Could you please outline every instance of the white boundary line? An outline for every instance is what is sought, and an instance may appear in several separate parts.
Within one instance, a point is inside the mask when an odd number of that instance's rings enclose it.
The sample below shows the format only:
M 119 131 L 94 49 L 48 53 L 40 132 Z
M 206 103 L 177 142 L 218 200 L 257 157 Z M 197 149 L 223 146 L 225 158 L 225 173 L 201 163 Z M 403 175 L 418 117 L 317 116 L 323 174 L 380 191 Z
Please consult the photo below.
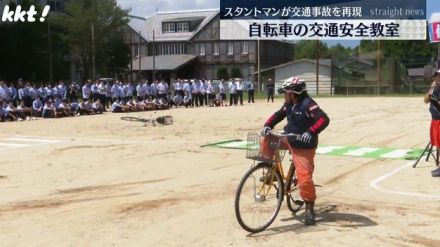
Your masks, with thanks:
M 400 191 L 395 190 L 385 189 L 379 186 L 380 183 L 386 179 L 398 173 L 407 168 L 412 166 L 415 162 L 411 162 L 397 168 L 390 172 L 382 176 L 371 181 L 369 185 L 373 188 L 384 193 L 388 193 L 392 194 L 408 196 L 438 200 L 440 200 L 440 196 L 436 195 L 427 194 L 419 193 L 415 193 Z

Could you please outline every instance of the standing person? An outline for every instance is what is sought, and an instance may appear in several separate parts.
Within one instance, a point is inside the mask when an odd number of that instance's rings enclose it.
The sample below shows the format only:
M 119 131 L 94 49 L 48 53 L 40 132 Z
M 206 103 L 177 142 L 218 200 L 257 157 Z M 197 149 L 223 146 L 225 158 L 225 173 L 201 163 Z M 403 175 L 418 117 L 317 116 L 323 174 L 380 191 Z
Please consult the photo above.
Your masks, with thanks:
M 180 79 L 178 77 L 178 79 L 174 81 L 173 85 L 174 91 L 174 96 L 179 95 L 183 98 L 183 85 Z
M 71 84 L 70 89 L 69 98 L 71 101 L 75 101 L 78 100 L 80 93 L 81 88 L 80 88 L 79 84 L 75 81 L 74 80 Z
M 151 97 L 151 88 L 148 82 L 149 81 L 144 80 L 142 86 L 144 93 L 144 100 L 149 99 L 147 98 Z
M 6 84 L 5 82 L 0 80 L 0 100 L 5 101 L 6 99 L 7 89 Z
M 318 142 L 318 134 L 322 132 L 328 125 L 330 120 L 326 114 L 312 98 L 307 94 L 305 81 L 295 77 L 290 81 L 284 82 L 282 88 L 278 91 L 284 95 L 285 102 L 281 109 L 273 114 L 266 122 L 262 131 L 263 136 L 270 135 L 271 130 L 287 116 L 287 124 L 284 128 L 284 132 L 288 134 L 296 134 L 300 137 L 286 137 L 292 157 L 293 164 L 295 168 L 301 196 L 304 200 L 306 205 L 305 214 L 305 225 L 315 225 L 315 220 L 314 205 L 316 197 L 315 186 L 312 178 L 314 169 L 314 159 Z
M 192 88 L 192 86 L 188 80 L 184 80 L 184 83 L 182 89 L 183 89 L 184 97 L 183 97 L 184 99 L 187 94 L 191 100 Z M 190 104 L 191 106 L 191 101 Z
M 31 87 L 29 82 L 26 82 L 25 85 L 24 92 L 23 90 L 24 95 L 23 96 L 23 100 L 25 104 L 26 108 L 27 107 L 31 106 L 32 102 L 31 92 L 32 93 Z
M 440 70 L 435 72 L 433 76 L 433 82 L 429 91 L 425 96 L 424 101 L 426 103 L 430 103 L 429 112 L 430 110 L 432 121 L 431 119 L 430 134 L 430 145 L 437 147 L 437 152 L 439 151 L 440 143 Z M 440 167 L 430 172 L 433 177 L 440 177 Z
M 66 100 L 67 98 L 67 88 L 64 82 L 63 81 L 59 81 L 59 84 L 57 88 L 58 93 L 58 97 L 59 96 L 61 100 Z
M 199 102 L 200 106 L 208 105 L 206 104 L 209 102 L 205 102 L 208 100 L 205 100 L 206 94 L 205 80 L 200 80 L 199 83 Z
M 96 82 L 93 82 L 90 88 L 91 88 L 91 95 L 92 101 L 96 101 L 99 97 L 99 94 L 98 81 L 94 81 Z
M 111 89 L 111 93 L 112 103 L 116 102 L 114 101 L 120 100 L 119 95 L 119 85 L 117 80 L 112 86 Z
M 45 102 L 49 99 L 53 99 L 53 93 L 52 88 L 50 84 L 51 83 L 47 83 L 45 87 L 45 96 L 46 96 L 43 101 L 43 104 L 45 104 Z
M 157 87 L 158 97 L 160 99 L 166 100 L 167 98 L 168 87 L 166 83 L 162 80 L 161 80 Z
M 248 103 L 255 103 L 254 100 L 255 84 L 253 80 L 248 80 L 247 83 L 248 100 Z
M 226 89 L 227 87 L 224 82 L 224 81 L 223 77 L 219 83 L 218 87 L 220 96 L 221 96 L 221 106 L 224 106 L 224 102 L 226 101 Z
M 15 108 L 16 107 L 19 105 L 18 102 L 18 92 L 16 88 L 14 87 L 13 83 L 11 83 L 8 89 L 9 91 L 10 96 L 11 94 L 11 100 Z
M 237 102 L 238 100 L 239 99 L 241 107 L 242 105 L 243 107 L 243 89 L 244 87 L 241 79 L 238 79 L 236 82 L 237 99 L 238 97 Z
M 46 98 L 46 91 L 43 85 L 44 84 L 40 84 L 40 86 L 37 91 L 38 93 L 38 95 L 39 99 L 43 101 L 44 102 Z
M 32 106 L 32 102 L 38 98 L 38 91 L 37 87 L 35 83 L 33 83 L 31 87 L 30 87 L 28 91 L 30 96 L 30 101 L 26 106 L 26 104 L 24 105 L 28 108 L 31 108 Z
M 191 80 L 192 88 L 192 101 L 191 105 L 197 107 L 199 106 L 199 87 L 197 82 L 194 78 L 194 80 Z
M 91 80 L 88 80 L 86 84 L 85 83 L 83 87 L 82 88 L 82 95 L 83 101 L 86 101 L 90 99 L 92 94 L 91 87 Z
M 103 80 L 101 80 L 98 86 L 99 98 L 101 106 L 103 106 L 103 107 L 105 111 L 105 103 L 107 100 L 107 91 L 106 82 Z M 95 101 L 96 103 L 96 100 Z
M 268 103 L 270 98 L 271 99 L 273 103 L 274 101 L 274 95 L 275 85 L 271 78 L 269 78 L 266 86 L 268 91 L 267 101 Z
M 112 101 L 111 102 L 112 98 L 112 86 L 113 86 L 111 82 L 107 82 L 106 85 L 106 101 L 104 103 L 104 110 L 109 109 L 110 109 Z
M 151 94 L 153 99 L 156 99 L 158 95 L 158 91 L 157 89 L 158 85 L 158 81 L 156 79 L 156 81 L 152 83 L 150 87 L 151 87 Z
M 207 83 L 207 87 L 206 89 L 208 97 L 209 105 L 211 107 L 213 107 L 214 106 L 215 94 L 214 88 L 211 82 L 212 81 L 208 81 Z
M 201 83 L 200 90 L 202 94 L 202 100 L 203 102 L 202 107 L 203 105 L 208 106 L 208 101 L 207 88 L 208 84 L 207 86 L 207 82 L 208 81 L 204 80 Z
M 236 107 L 237 103 L 237 86 L 233 79 L 229 83 L 228 87 L 230 95 L 230 106 L 235 105 Z
M 137 97 L 138 102 L 139 101 L 143 101 L 145 97 L 145 91 L 142 83 L 140 81 L 136 87 Z
M 124 100 L 127 104 L 132 99 L 133 95 L 133 90 L 132 92 L 130 83 L 126 82 L 123 87 L 124 93 Z

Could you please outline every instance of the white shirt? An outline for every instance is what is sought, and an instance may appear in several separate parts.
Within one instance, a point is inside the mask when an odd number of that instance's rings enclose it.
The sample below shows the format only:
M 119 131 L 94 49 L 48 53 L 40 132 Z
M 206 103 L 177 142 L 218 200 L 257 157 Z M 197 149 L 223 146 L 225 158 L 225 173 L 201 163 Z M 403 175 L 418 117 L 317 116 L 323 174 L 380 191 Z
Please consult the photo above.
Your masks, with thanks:
M 84 85 L 82 88 L 83 99 L 84 98 L 89 98 L 91 94 L 91 88 L 87 86 L 89 85 Z

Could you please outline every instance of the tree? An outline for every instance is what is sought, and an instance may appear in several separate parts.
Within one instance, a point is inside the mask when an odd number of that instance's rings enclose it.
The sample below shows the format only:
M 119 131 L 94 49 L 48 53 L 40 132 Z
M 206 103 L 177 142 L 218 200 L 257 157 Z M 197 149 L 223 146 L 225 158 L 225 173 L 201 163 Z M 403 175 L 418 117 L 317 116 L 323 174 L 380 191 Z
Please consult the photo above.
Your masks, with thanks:
M 227 70 L 228 69 L 224 67 L 220 67 L 219 69 L 218 67 L 217 74 L 218 79 L 230 80 L 229 79 L 229 74 Z
M 317 51 L 316 46 L 316 41 L 304 40 L 299 42 L 295 45 L 295 49 L 294 56 L 296 60 L 301 59 L 315 59 Z M 319 41 L 320 45 L 320 58 L 325 58 L 329 57 L 328 52 L 328 46 L 324 43 L 321 41 Z
M 242 74 L 241 76 L 241 72 L 239 68 L 234 67 L 234 68 L 231 69 L 231 77 L 234 78 L 241 78 Z
M 108 50 L 107 47 L 113 47 L 112 43 L 121 35 L 116 31 L 128 23 L 127 15 L 129 10 L 123 10 L 117 5 L 116 0 L 75 0 L 68 3 L 65 9 L 65 15 L 59 15 L 57 22 L 66 30 L 67 40 L 71 52 L 80 55 L 85 70 L 84 79 L 91 77 L 92 59 L 92 25 L 94 29 L 94 42 L 96 58 L 96 64 L 97 74 L 103 74 L 108 73 L 115 69 L 114 59 L 108 59 L 116 49 Z
M 15 81 L 20 77 L 26 80 L 44 80 L 48 79 L 48 62 L 47 27 L 47 23 L 42 23 L 37 21 L 32 23 L 4 23 L 0 24 L 0 77 L 5 80 L 10 81 Z M 22 9 L 29 9 L 30 6 L 36 4 L 36 2 L 32 0 L 26 0 L 21 3 Z M 16 5 L 12 3 L 8 5 L 15 11 Z M 40 12 L 39 6 L 37 5 L 37 11 Z

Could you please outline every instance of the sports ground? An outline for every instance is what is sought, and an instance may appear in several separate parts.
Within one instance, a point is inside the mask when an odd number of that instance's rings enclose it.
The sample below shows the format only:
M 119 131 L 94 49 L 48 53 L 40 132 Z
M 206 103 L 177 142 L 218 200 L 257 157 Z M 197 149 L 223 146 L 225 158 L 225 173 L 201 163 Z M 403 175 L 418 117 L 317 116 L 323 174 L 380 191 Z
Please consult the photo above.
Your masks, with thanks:
M 239 227 L 234 212 L 234 197 L 239 181 L 251 164 L 238 142 L 228 143 L 224 147 L 204 145 L 236 139 L 245 140 L 247 132 L 259 130 L 268 116 L 282 105 L 282 99 L 270 104 L 260 100 L 255 104 L 238 107 L 179 109 L 155 113 L 156 116 L 173 115 L 174 124 L 167 126 L 145 126 L 141 123 L 120 121 L 121 116 L 149 117 L 153 113 L 107 114 L 94 116 L 0 124 L 0 246 L 330 246 L 440 246 L 439 178 L 432 178 L 429 172 L 436 167 L 433 161 L 421 161 L 416 169 L 411 167 L 415 158 L 429 141 L 430 115 L 422 97 L 356 97 L 352 98 L 316 98 L 331 120 L 329 127 L 320 135 L 320 148 L 317 155 L 314 180 L 317 185 L 317 226 L 304 227 L 302 212 L 293 217 L 284 204 L 276 220 L 266 231 L 251 236 Z

